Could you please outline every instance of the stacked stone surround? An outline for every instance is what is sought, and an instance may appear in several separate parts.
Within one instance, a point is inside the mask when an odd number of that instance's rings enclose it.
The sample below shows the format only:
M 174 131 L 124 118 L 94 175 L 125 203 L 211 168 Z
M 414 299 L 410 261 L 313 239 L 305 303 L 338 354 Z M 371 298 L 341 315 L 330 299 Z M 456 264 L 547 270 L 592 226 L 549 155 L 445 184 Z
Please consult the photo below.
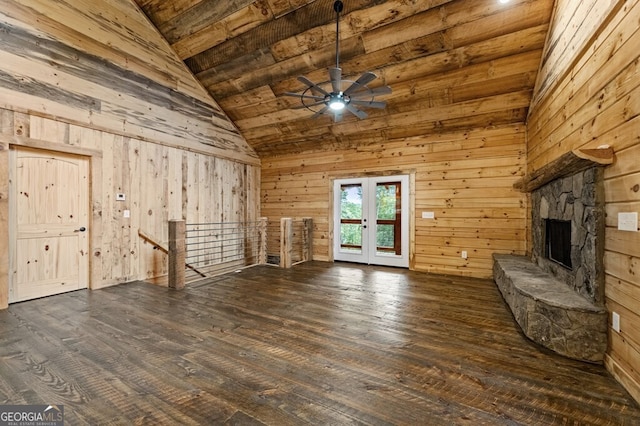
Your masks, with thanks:
M 603 168 L 594 167 L 571 176 L 555 180 L 532 193 L 532 261 L 544 270 L 565 283 L 579 294 L 597 305 L 604 305 L 604 235 L 605 229 L 603 176 Z M 571 258 L 573 267 L 571 270 L 545 258 L 545 219 L 569 220 L 572 225 Z
M 494 255 L 494 278 L 514 317 L 526 336 L 538 343 L 567 357 L 590 362 L 602 362 L 607 348 L 608 315 L 604 305 L 604 209 L 603 170 L 599 167 L 594 167 L 567 177 L 559 178 L 534 191 L 532 195 L 532 256 Z M 545 258 L 545 219 L 551 219 L 571 221 L 572 231 L 571 252 L 572 270 Z

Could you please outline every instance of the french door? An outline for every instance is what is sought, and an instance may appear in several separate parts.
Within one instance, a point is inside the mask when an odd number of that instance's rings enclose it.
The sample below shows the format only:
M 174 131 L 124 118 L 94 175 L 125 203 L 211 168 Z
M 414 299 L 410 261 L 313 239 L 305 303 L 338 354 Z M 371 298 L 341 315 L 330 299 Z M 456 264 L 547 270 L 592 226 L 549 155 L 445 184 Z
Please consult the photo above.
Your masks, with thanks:
M 390 266 L 409 267 L 409 177 L 405 175 L 346 179 L 334 180 L 334 259 L 344 261 Z

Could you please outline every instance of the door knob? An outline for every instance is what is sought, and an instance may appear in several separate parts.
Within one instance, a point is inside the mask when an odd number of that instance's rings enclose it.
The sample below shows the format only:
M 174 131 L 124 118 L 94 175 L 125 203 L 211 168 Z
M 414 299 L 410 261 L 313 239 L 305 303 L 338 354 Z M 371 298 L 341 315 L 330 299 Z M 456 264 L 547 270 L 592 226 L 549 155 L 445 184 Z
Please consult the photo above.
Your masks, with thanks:
M 85 232 L 86 230 L 86 228 L 85 227 L 81 227 L 78 229 L 74 230 L 74 232 Z

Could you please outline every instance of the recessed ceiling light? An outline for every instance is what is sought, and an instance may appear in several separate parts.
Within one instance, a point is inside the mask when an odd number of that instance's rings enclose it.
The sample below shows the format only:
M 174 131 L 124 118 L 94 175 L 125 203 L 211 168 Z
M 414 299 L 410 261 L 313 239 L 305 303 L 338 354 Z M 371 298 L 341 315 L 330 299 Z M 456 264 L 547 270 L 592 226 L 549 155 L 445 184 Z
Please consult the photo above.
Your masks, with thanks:
M 505 4 L 509 2 L 511 0 L 499 0 L 500 3 Z

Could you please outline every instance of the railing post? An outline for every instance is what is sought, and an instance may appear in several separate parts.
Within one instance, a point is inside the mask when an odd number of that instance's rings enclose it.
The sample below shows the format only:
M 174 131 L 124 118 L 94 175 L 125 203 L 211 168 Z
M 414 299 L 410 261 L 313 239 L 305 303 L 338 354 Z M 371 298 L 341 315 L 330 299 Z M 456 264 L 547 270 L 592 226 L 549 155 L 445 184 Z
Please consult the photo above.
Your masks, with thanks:
M 168 284 L 169 288 L 178 289 L 183 289 L 185 285 L 185 259 L 186 253 L 185 236 L 186 226 L 184 220 L 169 220 L 169 236 L 168 241 L 169 267 Z
M 267 264 L 267 229 L 268 217 L 260 217 L 258 225 L 259 244 L 258 253 L 258 264 Z
M 312 260 L 313 247 L 312 231 L 313 233 L 313 223 L 312 218 L 306 217 L 301 219 L 303 223 L 302 244 L 302 261 L 308 261 Z
M 280 268 L 292 268 L 293 237 L 293 218 L 281 218 L 281 222 L 280 231 L 281 235 L 280 252 Z

